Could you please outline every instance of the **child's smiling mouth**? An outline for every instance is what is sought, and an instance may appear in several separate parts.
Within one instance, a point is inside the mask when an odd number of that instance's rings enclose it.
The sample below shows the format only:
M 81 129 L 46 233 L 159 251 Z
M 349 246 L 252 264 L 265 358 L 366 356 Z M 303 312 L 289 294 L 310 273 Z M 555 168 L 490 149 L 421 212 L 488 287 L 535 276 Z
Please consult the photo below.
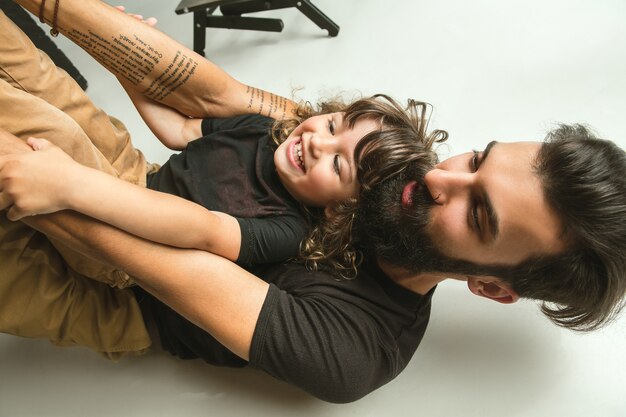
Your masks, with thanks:
M 301 170 L 305 173 L 304 155 L 302 147 L 302 139 L 298 139 L 300 140 L 295 141 L 292 146 L 292 155 L 294 164 Z

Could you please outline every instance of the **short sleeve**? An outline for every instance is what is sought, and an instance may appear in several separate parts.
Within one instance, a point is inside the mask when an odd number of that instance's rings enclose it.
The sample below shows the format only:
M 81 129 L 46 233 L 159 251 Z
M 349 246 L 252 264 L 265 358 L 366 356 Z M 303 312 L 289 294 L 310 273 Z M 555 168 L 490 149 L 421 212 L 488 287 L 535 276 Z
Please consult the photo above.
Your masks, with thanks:
M 264 264 L 284 261 L 294 257 L 298 254 L 301 241 L 306 237 L 307 229 L 305 222 L 301 217 L 297 216 L 282 215 L 259 218 L 237 218 L 241 231 L 241 245 L 239 257 L 237 261 L 241 265 Z
M 335 403 L 345 403 L 357 400 L 389 381 L 397 374 L 393 353 L 398 350 L 380 343 L 379 327 L 370 315 L 350 304 L 319 295 L 310 294 L 306 296 L 291 294 L 271 285 L 259 318 L 251 346 L 250 365 L 288 383 L 297 386 L 320 399 Z

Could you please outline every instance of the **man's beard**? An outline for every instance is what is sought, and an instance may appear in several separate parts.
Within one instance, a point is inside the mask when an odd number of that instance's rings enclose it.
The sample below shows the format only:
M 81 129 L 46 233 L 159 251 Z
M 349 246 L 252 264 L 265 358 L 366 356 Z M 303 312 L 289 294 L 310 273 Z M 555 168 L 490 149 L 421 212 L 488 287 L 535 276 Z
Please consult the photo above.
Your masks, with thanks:
M 375 256 L 394 266 L 401 267 L 415 273 L 424 272 L 442 271 L 449 259 L 437 249 L 427 231 L 430 218 L 430 209 L 435 203 L 423 181 L 423 177 L 418 167 L 407 169 L 400 174 L 376 185 L 366 192 L 362 193 L 356 219 L 356 230 L 360 249 L 368 256 Z M 412 204 L 406 208 L 401 204 L 404 187 L 413 180 L 418 182 L 412 197 Z
M 358 247 L 367 256 L 374 256 L 394 266 L 403 268 L 412 273 L 437 272 L 470 275 L 490 275 L 503 277 L 511 274 L 516 266 L 484 265 L 451 257 L 444 254 L 437 248 L 429 233 L 430 209 L 436 204 L 423 180 L 424 167 L 413 167 L 394 177 L 378 184 L 361 194 L 359 207 L 355 221 L 355 235 Z M 406 208 L 401 204 L 404 187 L 413 180 L 418 182 L 412 197 L 412 204 Z

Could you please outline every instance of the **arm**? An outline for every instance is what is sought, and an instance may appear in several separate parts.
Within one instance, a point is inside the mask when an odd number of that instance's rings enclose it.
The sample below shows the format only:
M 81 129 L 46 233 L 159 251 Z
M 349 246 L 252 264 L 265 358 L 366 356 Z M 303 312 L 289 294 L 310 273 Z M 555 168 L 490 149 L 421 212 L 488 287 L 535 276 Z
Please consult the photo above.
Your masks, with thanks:
M 1 193 L 4 199 L 13 202 L 7 216 L 12 220 L 17 220 L 29 215 L 49 213 L 65 209 L 71 209 L 107 223 L 140 237 L 153 241 L 183 248 L 194 248 L 208 251 L 233 260 L 238 259 L 241 243 L 241 233 L 237 219 L 224 213 L 210 211 L 195 203 L 172 195 L 137 186 L 104 173 L 79 164 L 57 147 L 44 140 L 29 138 L 29 144 L 39 151 L 22 156 L 14 156 L 8 164 L 0 158 L 0 168 L 2 172 Z
M 144 240 L 71 212 L 61 212 L 50 215 L 30 217 L 25 220 L 28 225 L 81 251 L 86 255 L 107 263 L 132 275 L 137 284 L 168 305 L 187 319 L 209 333 L 228 349 L 245 360 L 249 360 L 252 337 L 269 285 L 231 262 L 208 252 L 172 248 Z
M 202 136 L 201 127 L 202 119 L 196 118 L 190 118 L 174 109 L 156 101 L 152 100 L 141 94 L 131 86 L 129 82 L 125 80 L 119 80 L 142 118 L 146 124 L 155 135 L 166 147 L 176 150 L 180 150 L 185 149 L 189 141 L 196 139 Z
M 192 117 L 223 117 L 249 113 L 257 113 L 278 119 L 292 116 L 296 105 L 291 100 L 245 85 L 234 79 L 217 66 L 159 31 L 133 18 L 98 0 L 62 0 L 60 4 L 57 21 L 59 31 L 80 46 L 120 79 L 125 79 L 139 92 L 149 98 L 164 104 Z M 38 16 L 41 0 L 15 0 L 32 13 Z M 45 5 L 45 19 L 49 24 L 52 20 L 55 1 L 47 1 Z

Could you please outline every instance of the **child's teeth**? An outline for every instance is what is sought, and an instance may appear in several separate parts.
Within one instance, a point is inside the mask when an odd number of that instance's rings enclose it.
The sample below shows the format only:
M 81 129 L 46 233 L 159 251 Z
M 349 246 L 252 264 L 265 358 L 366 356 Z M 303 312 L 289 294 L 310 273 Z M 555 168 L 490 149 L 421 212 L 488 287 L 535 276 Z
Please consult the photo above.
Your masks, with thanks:
M 302 155 L 302 145 L 303 144 L 299 143 L 295 146 L 295 152 L 297 156 L 297 158 L 296 158 L 300 166 L 303 166 Z

